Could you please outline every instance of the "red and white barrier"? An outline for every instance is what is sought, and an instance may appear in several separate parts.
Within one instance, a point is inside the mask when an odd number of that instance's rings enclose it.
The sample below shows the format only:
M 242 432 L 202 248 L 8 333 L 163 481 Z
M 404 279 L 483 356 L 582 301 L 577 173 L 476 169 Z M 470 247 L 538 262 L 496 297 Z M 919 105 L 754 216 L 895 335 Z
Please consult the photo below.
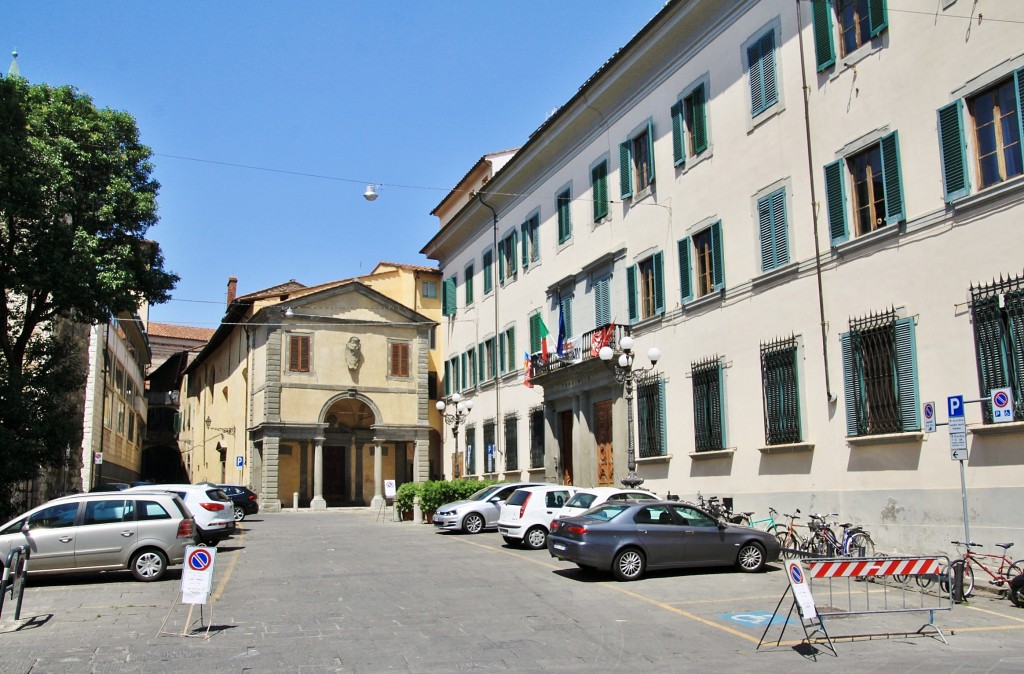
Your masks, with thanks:
M 874 558 L 858 560 L 809 560 L 809 574 L 811 578 L 829 578 L 875 576 L 912 575 L 932 575 L 941 573 L 941 568 L 938 558 Z

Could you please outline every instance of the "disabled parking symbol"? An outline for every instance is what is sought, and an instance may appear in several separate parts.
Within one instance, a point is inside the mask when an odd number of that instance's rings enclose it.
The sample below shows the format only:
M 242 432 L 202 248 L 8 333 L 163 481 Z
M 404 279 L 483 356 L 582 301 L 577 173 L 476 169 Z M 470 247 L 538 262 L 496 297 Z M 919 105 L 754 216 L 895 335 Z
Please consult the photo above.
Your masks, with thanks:
M 719 617 L 737 623 L 746 627 L 763 627 L 769 624 L 774 625 L 783 625 L 792 623 L 786 617 L 768 612 L 756 611 L 742 613 L 723 614 Z

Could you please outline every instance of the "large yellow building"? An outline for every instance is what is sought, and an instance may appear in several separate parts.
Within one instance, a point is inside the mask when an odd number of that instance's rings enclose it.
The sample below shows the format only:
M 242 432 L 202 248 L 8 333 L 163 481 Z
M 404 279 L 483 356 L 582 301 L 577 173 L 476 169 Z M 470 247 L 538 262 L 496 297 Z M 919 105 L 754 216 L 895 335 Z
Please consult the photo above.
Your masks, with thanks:
M 308 287 L 294 281 L 236 298 L 234 280 L 229 282 L 227 311 L 215 335 L 186 370 L 182 388 L 183 410 L 179 446 L 192 481 L 249 484 L 258 492 L 264 510 L 273 511 L 294 505 L 316 509 L 345 505 L 380 505 L 384 496 L 384 480 L 421 481 L 440 474 L 440 416 L 435 408 L 437 359 L 435 329 L 440 316 L 439 271 L 426 267 L 381 262 L 369 275 Z

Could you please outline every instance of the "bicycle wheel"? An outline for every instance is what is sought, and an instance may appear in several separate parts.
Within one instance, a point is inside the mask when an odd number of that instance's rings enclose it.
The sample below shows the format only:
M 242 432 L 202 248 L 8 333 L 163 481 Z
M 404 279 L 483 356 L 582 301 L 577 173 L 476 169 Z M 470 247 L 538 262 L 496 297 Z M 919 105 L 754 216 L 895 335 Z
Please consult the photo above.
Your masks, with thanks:
M 795 551 L 797 543 L 789 531 L 782 531 L 775 534 L 776 538 L 779 542 L 781 549 L 781 556 L 786 559 L 793 559 L 799 556 Z
M 874 543 L 868 534 L 861 532 L 853 535 L 849 540 L 847 546 L 846 556 L 855 557 L 875 557 L 875 551 Z

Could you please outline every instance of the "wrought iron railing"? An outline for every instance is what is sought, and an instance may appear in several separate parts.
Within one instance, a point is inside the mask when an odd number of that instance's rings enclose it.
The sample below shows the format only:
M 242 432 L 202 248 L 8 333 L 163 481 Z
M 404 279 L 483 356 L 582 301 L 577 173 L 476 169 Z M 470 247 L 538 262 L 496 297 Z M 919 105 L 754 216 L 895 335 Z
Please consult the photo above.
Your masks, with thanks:
M 899 388 L 895 385 L 896 373 L 896 349 L 895 324 L 898 317 L 893 309 L 850 321 L 850 339 L 855 378 L 860 389 L 854 400 L 857 421 L 858 435 L 897 433 L 903 430 Z
M 637 375 L 636 380 L 637 414 L 638 418 L 638 457 L 643 458 L 649 458 L 667 455 L 666 440 L 664 433 L 666 420 L 664 418 L 664 402 L 661 398 L 663 394 L 662 377 L 660 373 L 652 371 Z
M 579 336 L 570 338 L 568 347 L 564 348 L 561 356 L 554 353 L 549 353 L 546 362 L 541 352 L 531 354 L 531 377 L 536 378 L 570 366 L 598 359 L 598 353 L 600 346 L 606 345 L 618 350 L 618 344 L 622 337 L 631 334 L 631 329 L 629 325 L 606 324 Z
M 991 284 L 970 287 L 972 322 L 974 326 L 981 398 L 987 398 L 993 389 L 1008 387 L 1013 389 L 1014 421 L 1024 420 L 1024 276 L 995 280 Z M 984 400 L 983 405 L 986 423 L 992 423 L 992 411 L 990 402 Z
M 694 406 L 695 449 L 699 452 L 719 450 L 723 449 L 723 441 L 720 378 L 721 365 L 718 355 L 692 363 L 693 400 Z
M 801 442 L 801 436 L 796 360 L 797 344 L 794 336 L 761 344 L 761 360 L 764 407 L 765 438 L 767 446 Z

